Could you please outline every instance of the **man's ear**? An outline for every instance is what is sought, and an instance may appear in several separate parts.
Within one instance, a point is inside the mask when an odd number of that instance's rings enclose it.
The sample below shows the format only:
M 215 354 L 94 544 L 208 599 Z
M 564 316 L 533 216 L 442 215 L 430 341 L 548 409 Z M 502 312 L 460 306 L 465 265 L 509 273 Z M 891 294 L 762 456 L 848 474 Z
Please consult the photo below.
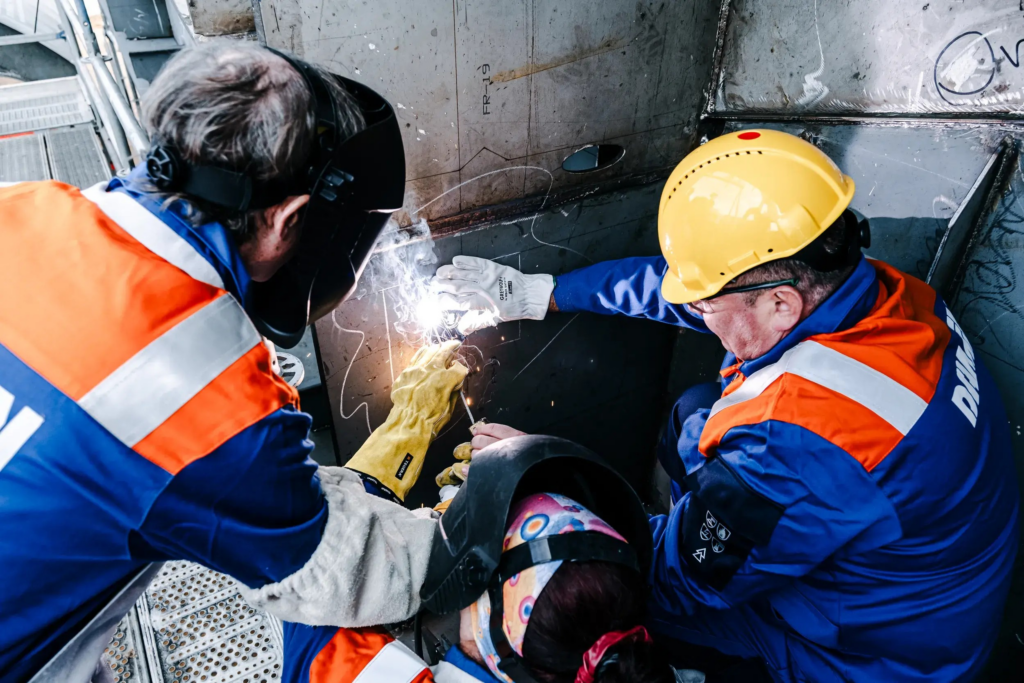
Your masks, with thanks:
M 802 296 L 796 288 L 786 285 L 775 289 L 771 295 L 773 308 L 771 321 L 772 329 L 778 332 L 787 333 L 795 327 L 802 320 L 805 304 Z
M 309 202 L 310 195 L 291 196 L 270 209 L 269 223 L 272 233 L 283 242 L 289 242 L 298 237 L 294 232 L 298 229 L 299 218 L 301 211 Z

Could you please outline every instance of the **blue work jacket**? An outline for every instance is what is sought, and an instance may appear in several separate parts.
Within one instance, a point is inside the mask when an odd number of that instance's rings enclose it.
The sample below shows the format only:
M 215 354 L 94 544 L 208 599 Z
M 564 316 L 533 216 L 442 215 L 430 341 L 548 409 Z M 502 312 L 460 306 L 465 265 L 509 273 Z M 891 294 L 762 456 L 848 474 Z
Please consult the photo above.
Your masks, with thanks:
M 655 629 L 680 637 L 693 615 L 757 603 L 767 607 L 775 622 L 764 627 L 783 630 L 790 680 L 967 681 L 982 667 L 995 638 L 1010 583 L 1018 536 L 1018 495 L 1007 417 L 993 380 L 950 311 L 929 286 L 880 262 L 863 259 L 846 282 L 765 356 L 741 361 L 728 353 L 723 370 L 723 397 L 710 408 L 686 417 L 679 432 L 677 482 L 684 493 L 668 514 L 651 517 L 656 552 L 651 575 Z M 703 320 L 683 306 L 667 303 L 659 291 L 666 261 L 655 256 L 605 262 L 558 277 L 554 297 L 560 311 L 585 311 L 645 318 L 708 332 Z
M 7 294 L 0 298 L 0 586 L 0 680 L 27 680 L 139 569 L 153 561 L 188 559 L 227 574 L 253 588 L 280 581 L 303 567 L 319 544 L 328 514 L 308 439 L 311 418 L 297 409 L 297 393 L 272 372 L 267 348 L 243 312 L 250 282 L 229 231 L 215 223 L 196 228 L 144 190 L 138 168 L 132 176 L 84 191 L 57 183 L 22 183 L 0 190 L 0 286 Z

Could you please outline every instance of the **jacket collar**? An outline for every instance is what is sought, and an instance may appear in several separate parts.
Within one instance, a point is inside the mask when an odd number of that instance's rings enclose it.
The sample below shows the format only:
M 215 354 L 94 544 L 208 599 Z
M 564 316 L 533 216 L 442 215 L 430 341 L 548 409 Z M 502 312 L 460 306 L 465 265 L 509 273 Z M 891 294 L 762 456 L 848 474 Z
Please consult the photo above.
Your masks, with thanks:
M 234 238 L 228 229 L 219 223 L 213 222 L 194 227 L 185 217 L 189 205 L 182 201 L 167 202 L 161 195 L 154 193 L 147 180 L 144 166 L 138 166 L 126 176 L 113 178 L 107 186 L 107 192 L 118 191 L 127 194 L 153 214 L 170 229 L 183 238 L 218 271 L 227 290 L 236 297 L 243 306 L 247 306 L 251 279 L 243 263 Z
M 866 316 L 876 304 L 879 293 L 879 284 L 875 268 L 862 256 L 860 261 L 846 281 L 813 312 L 768 352 L 758 358 L 738 363 L 733 353 L 727 354 L 722 373 L 727 385 L 740 373 L 746 378 L 760 369 L 778 361 L 785 352 L 812 336 L 831 333 L 850 328 Z

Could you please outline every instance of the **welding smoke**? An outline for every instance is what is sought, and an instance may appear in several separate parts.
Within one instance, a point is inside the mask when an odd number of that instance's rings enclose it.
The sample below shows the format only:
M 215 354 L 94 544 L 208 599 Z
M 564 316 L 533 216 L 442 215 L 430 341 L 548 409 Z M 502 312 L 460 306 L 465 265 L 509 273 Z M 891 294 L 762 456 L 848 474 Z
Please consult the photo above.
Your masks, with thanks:
M 436 294 L 431 289 L 429 283 L 437 268 L 438 256 L 427 221 L 421 218 L 408 227 L 400 227 L 392 220 L 379 239 L 372 257 L 360 279 L 355 298 L 361 298 L 372 293 L 383 292 L 389 312 L 389 321 L 393 330 L 409 345 L 416 347 L 448 338 L 445 322 L 450 316 L 441 306 Z

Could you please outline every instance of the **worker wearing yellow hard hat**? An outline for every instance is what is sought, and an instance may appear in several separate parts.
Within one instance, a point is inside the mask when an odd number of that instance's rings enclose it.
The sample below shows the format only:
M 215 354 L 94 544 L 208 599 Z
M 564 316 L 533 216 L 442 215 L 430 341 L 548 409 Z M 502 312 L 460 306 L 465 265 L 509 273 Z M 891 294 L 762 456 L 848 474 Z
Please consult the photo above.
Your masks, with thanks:
M 446 307 L 464 309 L 463 332 L 517 318 L 543 319 L 548 311 L 590 312 L 646 318 L 716 334 L 727 351 L 719 382 L 694 386 L 680 397 L 669 418 L 658 458 L 674 484 L 671 513 L 651 518 L 656 557 L 651 575 L 654 629 L 662 635 L 763 662 L 775 680 L 948 681 L 972 679 L 981 668 L 995 638 L 1016 552 L 1018 496 L 1005 413 L 992 380 L 951 311 L 928 284 L 860 253 L 869 243 L 867 225 L 849 210 L 856 186 L 825 153 L 798 137 L 768 129 L 728 133 L 692 151 L 672 172 L 661 195 L 658 221 L 661 255 L 604 262 L 562 275 L 526 274 L 485 260 L 462 256 L 437 271 L 436 283 Z M 477 434 L 474 448 L 501 437 Z
M 786 133 L 764 130 L 722 136 L 694 150 L 671 174 L 663 192 L 659 208 L 659 239 L 668 267 L 662 282 L 662 294 L 668 302 L 682 304 L 713 296 L 734 279 L 762 263 L 792 256 L 808 246 L 843 215 L 854 195 L 855 185 L 825 154 L 806 141 Z

